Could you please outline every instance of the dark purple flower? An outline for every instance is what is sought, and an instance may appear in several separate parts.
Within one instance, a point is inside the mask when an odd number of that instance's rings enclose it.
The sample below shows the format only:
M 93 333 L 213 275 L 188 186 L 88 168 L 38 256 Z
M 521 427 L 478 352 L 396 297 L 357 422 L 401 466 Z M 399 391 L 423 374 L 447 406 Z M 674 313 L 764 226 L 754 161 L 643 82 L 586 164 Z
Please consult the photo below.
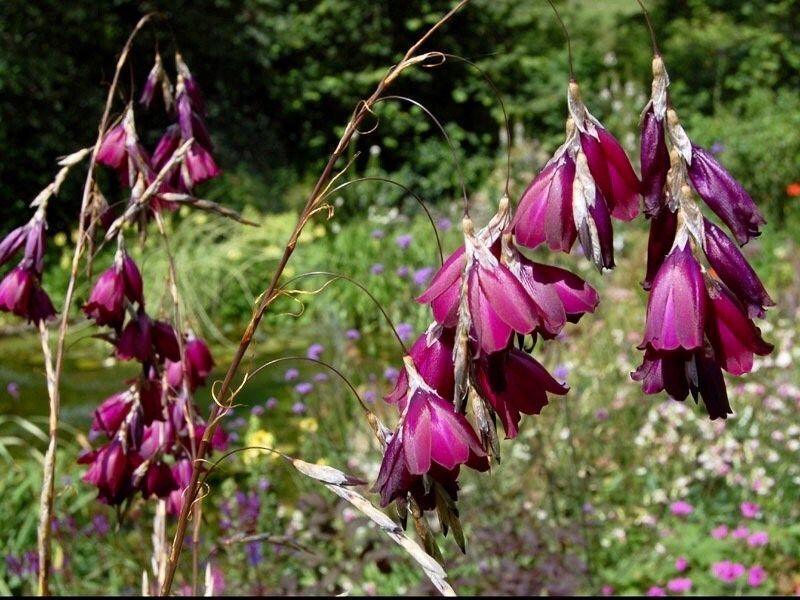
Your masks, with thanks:
M 140 483 L 142 494 L 145 499 L 149 498 L 152 495 L 162 499 L 167 497 L 174 491 L 178 490 L 178 484 L 172 472 L 172 469 L 162 461 L 157 461 L 150 464 Z
M 86 315 L 100 325 L 110 325 L 114 327 L 120 326 L 125 317 L 124 304 L 126 287 L 123 272 L 120 265 L 114 265 L 102 273 L 93 287 L 88 300 L 82 308 Z
M 152 325 L 152 331 L 153 347 L 155 351 L 160 357 L 174 361 L 180 361 L 180 351 L 176 334 L 174 328 L 169 324 L 163 321 L 155 321 Z M 197 352 L 202 354 L 202 349 Z M 206 359 L 198 359 L 203 361 Z
M 148 108 L 151 104 L 156 87 L 164 76 L 164 73 L 160 54 L 156 53 L 154 64 L 147 76 L 143 90 L 139 100 L 141 104 Z
M 141 309 L 135 318 L 130 319 L 120 335 L 116 345 L 116 354 L 119 359 L 124 360 L 137 360 L 140 362 L 147 362 L 152 358 L 153 352 L 153 326 L 151 321 L 147 314 Z
M 705 236 L 703 249 L 710 265 L 722 281 L 737 297 L 746 306 L 748 316 L 752 318 L 756 317 L 763 318 L 765 314 L 765 308 L 775 305 L 755 272 L 744 257 L 738 248 L 721 229 L 708 220 L 704 218 L 704 230 Z
M 125 449 L 119 439 L 114 439 L 94 454 L 91 458 L 91 465 L 83 477 L 84 481 L 98 488 L 98 499 L 102 502 L 112 505 L 119 504 L 132 492 L 131 486 L 133 470 L 141 464 L 141 458 L 134 452 Z
M 325 347 L 320 344 L 317 343 L 310 345 L 307 351 L 307 357 L 311 359 L 318 360 L 323 352 Z
M 725 285 L 710 276 L 706 278 L 709 299 L 706 331 L 715 355 L 715 359 L 719 366 L 732 374 L 739 375 L 752 371 L 754 354 L 767 355 L 773 350 L 773 346 L 762 339 L 760 331 L 747 316 L 746 311 L 733 294 Z
M 641 153 L 642 193 L 644 200 L 645 214 L 649 217 L 655 217 L 661 212 L 664 202 L 664 190 L 670 165 L 669 153 L 665 141 L 664 119 L 657 119 L 653 106 L 651 104 L 646 111 L 642 123 L 640 148 Z
M 56 312 L 48 295 L 40 286 L 36 274 L 27 269 L 17 267 L 6 275 L 0 284 L 0 310 L 12 313 L 36 324 L 48 320 L 56 314 Z
M 732 176 L 709 152 L 692 144 L 692 158 L 687 170 L 693 185 L 705 202 L 732 231 L 737 241 L 741 245 L 760 234 L 760 228 L 766 222 L 752 199 L 744 189 Z
M 642 287 L 646 290 L 650 290 L 653 280 L 671 249 L 676 235 L 678 220 L 677 214 L 665 208 L 651 218 L 650 225 L 647 256 L 647 266 L 645 279 L 642 283 Z
M 667 257 L 654 279 L 648 301 L 645 336 L 640 349 L 650 348 L 655 351 L 693 350 L 703 347 L 706 294 L 702 273 L 687 241 L 682 247 L 675 247 Z
M 475 369 L 475 381 L 478 393 L 491 405 L 503 425 L 508 440 L 517 436 L 521 414 L 533 415 L 539 414 L 544 406 L 548 403 L 547 392 L 562 395 L 567 394 L 568 388 L 558 383 L 539 362 L 520 350 L 512 349 L 508 352 L 500 352 L 482 357 L 477 361 Z
M 545 241 L 550 249 L 569 252 L 577 236 L 572 211 L 572 193 L 575 170 L 574 160 L 564 151 L 551 159 L 542 171 L 528 186 L 519 202 L 517 211 L 512 226 L 517 242 L 521 245 L 533 249 Z
M 463 415 L 456 412 L 452 404 L 443 399 L 425 383 L 415 368 L 412 358 L 407 356 L 404 360 L 409 382 L 407 401 L 398 426 L 387 446 L 378 478 L 373 489 L 381 493 L 381 503 L 384 507 L 393 500 L 407 492 L 419 477 L 431 471 L 434 465 L 445 471 L 452 471 L 463 464 L 480 471 L 489 470 L 488 457 L 472 427 Z
M 105 399 L 95 411 L 91 429 L 97 431 L 103 431 L 110 438 L 114 436 L 119 429 L 131 409 L 133 399 L 130 393 L 126 391 L 115 394 Z
M 160 139 L 152 156 L 152 164 L 154 169 L 160 171 L 169 160 L 181 144 L 181 134 L 179 126 L 176 123 L 168 127 Z
M 25 245 L 30 229 L 30 222 L 28 224 L 18 227 L 7 234 L 0 243 L 0 265 L 4 264 L 11 258 Z
M 210 153 L 202 146 L 196 142 L 191 145 L 184 158 L 181 171 L 181 175 L 182 181 L 187 190 L 191 190 L 197 185 L 207 180 L 218 176 L 221 172 Z
M 129 257 L 127 253 L 123 253 L 122 260 L 122 272 L 124 280 L 125 296 L 132 302 L 136 302 L 143 306 L 144 305 L 142 277 L 138 268 L 134 260 Z
M 36 216 L 30 221 L 25 244 L 24 257 L 20 264 L 21 267 L 32 270 L 37 276 L 41 278 L 44 265 L 45 239 L 45 232 L 46 224 L 42 217 Z
M 168 498 L 167 507 L 168 514 L 173 515 L 180 514 L 183 503 L 184 492 L 191 481 L 192 473 L 192 461 L 186 458 L 181 458 L 172 466 L 172 472 L 173 478 L 177 485 L 177 489 L 171 492 Z

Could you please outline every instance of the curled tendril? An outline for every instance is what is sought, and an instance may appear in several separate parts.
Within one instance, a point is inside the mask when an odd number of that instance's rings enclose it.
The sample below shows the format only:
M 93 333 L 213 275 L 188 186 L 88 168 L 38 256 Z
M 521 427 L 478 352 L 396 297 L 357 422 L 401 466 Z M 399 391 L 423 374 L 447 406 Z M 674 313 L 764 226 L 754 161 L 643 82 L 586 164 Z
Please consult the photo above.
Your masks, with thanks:
M 431 212 L 422 198 L 406 186 L 390 178 L 376 177 L 364 177 L 352 180 L 343 183 L 327 192 L 325 196 L 330 196 L 338 191 L 356 183 L 368 181 L 375 181 L 389 183 L 399 187 L 405 191 L 406 193 L 414 198 L 424 211 L 431 225 L 436 241 L 440 264 L 443 264 L 443 252 L 438 230 L 434 222 Z
M 435 68 L 443 65 L 447 60 L 448 54 L 438 51 L 433 51 L 426 54 L 425 59 L 421 62 L 420 66 L 424 68 Z M 437 59 L 437 62 L 428 62 L 428 58 L 433 58 Z
M 288 280 L 279 290 L 279 292 L 287 291 L 286 286 L 305 277 L 322 275 L 332 277 L 332 279 L 322 286 L 318 291 L 320 292 L 334 282 L 341 279 L 347 281 L 362 290 L 373 302 L 385 319 L 402 349 L 404 355 L 408 355 L 408 350 L 399 335 L 391 319 L 381 304 L 369 290 L 362 284 L 356 280 L 346 275 L 339 273 L 324 271 L 313 271 L 300 274 Z M 314 292 L 305 292 L 309 294 Z
M 374 124 L 368 129 L 363 131 L 356 126 L 355 130 L 359 135 L 368 135 L 372 133 L 377 130 L 380 124 L 380 119 L 379 117 L 365 100 L 360 100 L 356 108 L 356 112 L 360 112 L 362 109 L 374 118 Z
M 391 100 L 398 100 L 407 102 L 421 109 L 434 123 L 439 130 L 449 146 L 458 175 L 461 187 L 463 199 L 465 216 L 468 212 L 469 204 L 464 175 L 458 155 L 450 137 L 441 123 L 435 115 L 424 105 L 418 101 L 405 96 L 393 95 L 387 95 L 378 99 L 375 103 Z

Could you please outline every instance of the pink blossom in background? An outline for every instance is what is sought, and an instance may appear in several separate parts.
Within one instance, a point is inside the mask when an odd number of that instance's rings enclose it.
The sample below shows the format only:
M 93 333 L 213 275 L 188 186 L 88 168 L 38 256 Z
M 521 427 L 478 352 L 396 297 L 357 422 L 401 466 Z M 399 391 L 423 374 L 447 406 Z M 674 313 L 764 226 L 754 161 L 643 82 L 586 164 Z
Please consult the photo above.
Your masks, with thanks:
M 723 539 L 727 537 L 729 531 L 727 525 L 721 525 L 711 530 L 711 536 L 715 539 Z
M 728 560 L 713 563 L 711 571 L 713 575 L 720 580 L 726 583 L 733 582 L 744 574 L 745 568 L 742 564 L 733 562 Z
M 684 593 L 690 591 L 692 588 L 692 580 L 689 578 L 678 578 L 670 580 L 667 584 L 667 588 L 670 592 L 677 593 Z
M 750 502 L 744 502 L 740 504 L 740 509 L 741 513 L 744 518 L 752 519 L 757 518 L 760 511 L 760 508 L 758 504 Z
M 601 595 L 604 596 L 612 596 L 614 593 L 614 589 L 611 585 L 606 585 L 601 588 Z
M 670 510 L 673 515 L 678 516 L 687 516 L 693 513 L 694 507 L 689 503 L 685 501 L 675 501 L 670 506 Z
M 666 592 L 663 587 L 656 586 L 652 586 L 644 595 L 654 597 L 659 597 L 666 596 Z
M 676 559 L 675 563 L 675 567 L 678 572 L 684 572 L 688 566 L 688 561 L 685 557 L 681 556 Z
M 766 581 L 767 577 L 767 573 L 761 565 L 754 565 L 748 570 L 747 577 L 747 582 L 749 586 L 754 587 L 759 587 Z
M 769 536 L 767 532 L 763 531 L 758 531 L 760 532 L 755 532 L 748 536 L 747 541 L 748 545 L 752 547 L 758 547 L 766 545 L 769 541 Z
M 748 528 L 743 525 L 741 525 L 731 532 L 731 536 L 735 539 L 744 539 L 748 537 L 750 532 Z

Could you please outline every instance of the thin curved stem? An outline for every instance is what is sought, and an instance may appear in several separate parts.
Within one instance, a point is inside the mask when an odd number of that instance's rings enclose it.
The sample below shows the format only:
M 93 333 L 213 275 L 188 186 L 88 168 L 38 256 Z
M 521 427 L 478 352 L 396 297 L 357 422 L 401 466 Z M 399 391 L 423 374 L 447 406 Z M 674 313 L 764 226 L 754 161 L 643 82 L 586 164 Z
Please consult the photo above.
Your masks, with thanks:
M 475 63 L 465 58 L 458 55 L 443 53 L 443 56 L 461 61 L 475 68 L 489 85 L 502 110 L 506 132 L 507 144 L 507 162 L 505 188 L 505 195 L 509 197 L 509 189 L 511 174 L 511 130 L 508 116 L 502 96 L 491 78 L 486 71 L 485 71 Z
M 573 64 L 573 56 L 570 36 L 565 24 L 561 17 L 552 0 L 546 0 L 552 9 L 562 29 L 567 42 L 570 79 L 572 81 L 576 81 Z
M 344 188 L 356 183 L 368 181 L 376 181 L 390 183 L 399 187 L 414 198 L 424 211 L 431 225 L 433 233 L 435 237 L 439 256 L 440 265 L 444 263 L 441 241 L 439 236 L 438 229 L 435 224 L 431 213 L 427 206 L 420 196 L 415 193 L 408 187 L 392 179 L 380 177 L 363 177 L 347 181 L 330 190 L 325 194 L 325 198 Z
M 648 29 L 650 34 L 652 45 L 654 55 L 659 56 L 661 54 L 658 47 L 655 32 L 650 18 L 649 13 L 644 4 L 642 0 L 637 0 L 638 3 L 644 15 Z
M 362 284 L 356 280 L 346 275 L 338 273 L 323 271 L 315 271 L 300 274 L 290 279 L 281 286 L 280 291 L 286 291 L 286 287 L 293 282 L 309 276 L 324 275 L 334 278 L 330 282 L 340 279 L 347 281 L 362 290 L 373 302 L 382 314 L 391 329 L 401 348 L 405 356 L 409 353 L 407 348 L 398 333 L 391 319 L 381 304 L 369 290 Z
M 424 61 L 427 55 L 415 55 L 418 49 L 445 23 L 470 1 L 461 0 L 440 19 L 414 44 L 407 51 L 399 63 L 392 67 L 367 100 L 359 102 L 336 147 L 330 156 L 300 215 L 270 282 L 254 311 L 220 387 L 219 397 L 224 399 L 251 343 L 263 315 L 275 299 L 279 281 L 296 247 L 297 242 L 310 216 L 318 206 L 320 194 L 329 182 L 335 165 L 348 147 L 359 125 L 374 104 L 401 73 L 408 68 Z M 208 425 L 201 440 L 198 451 L 198 457 L 193 463 L 192 476 L 186 491 L 187 495 L 179 515 L 164 583 L 160 591 L 161 595 L 168 595 L 172 587 L 185 536 L 191 504 L 197 494 L 202 462 L 210 446 L 210 441 L 216 428 L 219 406 L 215 404 L 208 419 Z
M 388 95 L 376 100 L 375 105 L 379 102 L 390 100 L 400 100 L 411 104 L 421 109 L 435 124 L 448 144 L 457 171 L 462 192 L 464 208 L 464 215 L 468 214 L 469 203 L 465 180 L 460 161 L 454 145 L 449 135 L 437 117 L 425 106 L 420 102 L 406 96 L 394 95 Z

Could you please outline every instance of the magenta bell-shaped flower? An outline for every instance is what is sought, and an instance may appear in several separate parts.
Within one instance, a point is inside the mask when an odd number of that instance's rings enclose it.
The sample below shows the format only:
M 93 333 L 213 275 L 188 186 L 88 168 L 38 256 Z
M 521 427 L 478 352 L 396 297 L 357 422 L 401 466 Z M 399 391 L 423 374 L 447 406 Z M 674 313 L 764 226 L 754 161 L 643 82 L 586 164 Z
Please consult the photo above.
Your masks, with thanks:
M 143 497 L 146 499 L 151 496 L 155 496 L 159 498 L 167 498 L 174 491 L 178 490 L 178 485 L 173 474 L 172 469 L 162 461 L 150 462 L 145 473 L 140 482 L 140 485 Z
M 735 375 L 740 375 L 752 371 L 754 354 L 767 355 L 773 350 L 773 346 L 762 339 L 760 331 L 747 316 L 745 309 L 730 290 L 720 281 L 708 276 L 706 280 L 709 299 L 706 329 L 709 340 L 713 349 L 716 363 L 723 369 Z
M 96 159 L 98 163 L 108 166 L 116 170 L 127 169 L 127 134 L 123 123 L 119 123 L 108 131 L 104 137 L 98 152 Z
M 153 334 L 152 322 L 143 309 L 140 309 L 135 318 L 130 319 L 120 335 L 116 345 L 116 355 L 121 360 L 137 360 L 140 362 L 147 362 L 152 358 Z
M 736 245 L 727 236 L 721 229 L 708 220 L 704 218 L 704 230 L 705 236 L 703 247 L 708 262 L 722 281 L 736 296 L 741 303 L 745 305 L 749 317 L 764 317 L 766 308 L 775 305 L 755 272 Z
M 0 243 L 0 266 L 7 262 L 25 245 L 30 229 L 30 222 L 13 230 L 6 235 Z
M 172 472 L 173 478 L 177 485 L 177 488 L 169 494 L 167 505 L 167 512 L 171 515 L 177 515 L 181 513 L 183 502 L 184 492 L 191 481 L 192 471 L 192 464 L 190 459 L 183 458 L 176 461 L 172 468 Z
M 205 383 L 214 366 L 214 361 L 206 343 L 201 339 L 189 334 L 184 350 L 185 354 L 184 369 L 179 362 L 167 361 L 166 365 L 168 385 L 178 390 L 182 386 L 185 369 L 188 387 L 192 392 Z
M 42 321 L 48 320 L 56 314 L 56 312 L 48 295 L 40 286 L 37 276 L 31 270 L 20 267 L 16 267 L 6 275 L 0 283 L 0 310 L 13 313 L 18 316 L 25 318 L 30 322 L 37 324 Z
M 221 172 L 210 153 L 205 148 L 195 141 L 191 146 L 186 155 L 181 170 L 181 180 L 188 191 L 201 183 L 207 180 L 218 176 Z
M 389 442 L 374 489 L 380 492 L 382 505 L 386 505 L 394 499 L 409 491 L 414 480 L 430 471 L 435 464 L 448 472 L 463 464 L 480 471 L 489 470 L 488 457 L 471 425 L 464 416 L 456 412 L 453 405 L 443 399 L 423 380 L 410 356 L 405 356 L 404 361 L 408 377 L 408 399 L 396 431 Z
M 92 431 L 102 431 L 110 438 L 114 436 L 120 428 L 131 409 L 134 399 L 130 392 L 126 391 L 115 394 L 105 399 L 95 411 L 93 421 L 91 427 Z
M 521 414 L 537 415 L 548 402 L 547 392 L 562 395 L 568 393 L 568 388 L 558 383 L 540 363 L 524 352 L 513 348 L 508 351 L 481 357 L 476 364 L 475 374 L 478 393 L 490 404 L 499 417 L 505 431 L 507 440 L 517 436 Z
M 710 153 L 696 145 L 692 145 L 691 162 L 688 166 L 688 171 L 692 184 L 705 202 L 732 231 L 737 241 L 741 245 L 760 234 L 760 227 L 766 223 L 753 200 L 743 187 L 733 177 Z
M 663 263 L 654 279 L 648 301 L 645 334 L 640 349 L 648 348 L 657 351 L 694 350 L 704 347 L 704 326 L 706 295 L 702 272 L 693 254 L 687 239 L 682 246 L 674 247 Z
M 115 327 L 119 327 L 124 319 L 125 280 L 122 270 L 115 265 L 103 272 L 98 279 L 91 292 L 88 300 L 82 309 L 88 317 L 95 321 L 97 325 L 109 325 Z
M 451 401 L 454 391 L 454 370 L 453 358 L 454 330 L 442 328 L 438 323 L 432 323 L 428 330 L 417 338 L 409 353 L 418 372 L 427 385 L 436 391 L 441 398 Z M 384 398 L 387 403 L 396 405 L 401 413 L 405 410 L 408 394 L 409 381 L 407 371 L 403 368 L 398 375 L 397 382 L 393 391 Z
M 98 488 L 98 499 L 102 502 L 112 505 L 121 504 L 132 492 L 132 477 L 134 469 L 142 462 L 138 454 L 130 450 L 126 451 L 119 439 L 114 439 L 87 459 L 92 464 L 83 477 L 84 481 Z M 86 458 L 81 462 L 87 462 Z
M 143 285 L 141 274 L 134 260 L 130 258 L 127 253 L 123 253 L 122 262 L 122 272 L 124 280 L 125 294 L 129 301 L 133 302 L 137 302 L 140 306 L 144 306 Z
M 646 290 L 650 290 L 653 280 L 671 249 L 677 232 L 678 218 L 676 213 L 665 208 L 651 218 L 648 243 L 646 276 L 641 286 Z
M 641 155 L 642 191 L 646 216 L 654 217 L 660 214 L 664 206 L 664 191 L 670 166 L 670 160 L 665 138 L 664 119 L 657 116 L 652 102 L 645 111 L 642 124 L 640 145 Z

